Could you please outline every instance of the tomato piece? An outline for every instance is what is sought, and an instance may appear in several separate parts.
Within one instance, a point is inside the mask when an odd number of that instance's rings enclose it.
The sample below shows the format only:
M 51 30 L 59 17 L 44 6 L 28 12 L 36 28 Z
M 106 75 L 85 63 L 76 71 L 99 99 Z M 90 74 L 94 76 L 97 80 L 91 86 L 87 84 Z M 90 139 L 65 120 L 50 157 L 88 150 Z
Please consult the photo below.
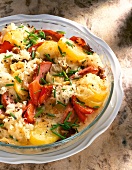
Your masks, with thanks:
M 71 40 L 78 44 L 78 45 L 82 46 L 82 47 L 86 45 L 86 44 L 85 40 L 79 37 L 73 36 L 69 39 Z
M 45 85 L 44 87 L 43 85 L 39 98 L 39 103 L 40 105 L 44 103 L 45 103 L 46 100 L 50 97 L 52 93 L 53 87 L 52 85 Z
M 74 110 L 71 104 L 69 103 L 66 107 L 64 111 L 63 116 L 61 122 L 62 124 L 70 112 L 72 112 L 72 113 L 68 121 L 71 121 L 69 120 L 73 119 L 74 115 Z
M 0 55 L 2 53 L 6 53 L 7 49 L 9 51 L 11 51 L 14 46 L 9 42 L 8 41 L 4 41 L 3 44 L 0 44 Z
M 6 109 L 6 106 L 11 103 L 14 103 L 14 101 L 10 96 L 9 98 L 9 93 L 8 92 L 4 92 L 6 93 L 2 94 L 1 98 L 1 102 Z
M 35 122 L 35 121 L 34 117 L 36 108 L 32 101 L 30 99 L 27 106 L 27 108 L 24 114 L 25 122 L 28 123 L 34 124 Z
M 44 42 L 40 42 L 32 46 L 28 49 L 28 52 L 32 53 L 32 51 L 36 51 L 38 47 L 42 45 L 43 43 Z
M 97 75 L 99 71 L 99 69 L 93 66 L 87 66 L 89 67 L 85 68 L 84 69 L 79 71 L 78 74 L 79 75 L 83 76 L 87 74 L 88 73 L 96 74 Z M 72 79 L 76 76 L 74 75 L 70 76 L 70 78 Z
M 89 107 L 80 105 L 77 101 L 76 95 L 75 97 L 73 94 L 72 99 L 73 107 L 75 110 L 77 114 L 81 121 L 82 119 L 83 123 L 87 117 L 86 118 L 85 114 L 92 114 L 94 111 L 94 109 Z
M 38 33 L 39 31 L 43 31 L 44 32 L 46 36 L 51 36 L 52 40 L 58 42 L 60 38 L 64 36 L 64 35 L 54 31 L 50 30 L 37 30 L 34 32 Z
M 38 65 L 34 72 L 33 79 L 34 80 L 38 80 L 38 81 L 45 76 L 46 73 L 50 70 L 52 63 L 53 62 L 50 62 L 46 61 L 48 62 L 43 61 L 39 66 Z
M 41 86 L 38 81 L 39 80 L 35 80 L 29 84 L 29 93 L 32 101 L 35 106 L 39 105 L 38 104 L 39 95 L 40 95 L 42 87 Z

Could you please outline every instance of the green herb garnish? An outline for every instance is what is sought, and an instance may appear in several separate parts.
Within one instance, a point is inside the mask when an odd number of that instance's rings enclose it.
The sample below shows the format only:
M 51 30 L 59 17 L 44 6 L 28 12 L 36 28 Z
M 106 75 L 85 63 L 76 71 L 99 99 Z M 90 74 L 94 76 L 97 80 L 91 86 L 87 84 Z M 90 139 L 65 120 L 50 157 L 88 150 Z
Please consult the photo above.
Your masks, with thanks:
M 99 106 L 95 106 L 92 108 L 97 109 L 99 108 Z
M 44 111 L 44 108 L 43 107 L 39 107 L 38 106 L 37 111 L 34 117 L 36 118 L 40 116 Z
M 22 25 L 18 26 L 18 28 L 23 28 L 24 26 L 25 25 Z
M 24 88 L 21 88 L 22 91 L 24 91 L 28 92 L 29 91 Z
M 32 59 L 34 59 L 36 54 L 35 51 L 32 51 L 31 55 Z
M 56 117 L 54 114 L 48 113 L 46 114 L 50 117 Z
M 3 127 L 5 125 L 2 123 L 0 123 L 0 127 Z
M 51 129 L 52 133 L 53 133 L 58 136 L 62 139 L 65 139 L 66 137 L 61 135 L 61 134 L 58 133 L 52 130 Z
M 20 83 L 22 83 L 22 80 L 17 76 L 15 76 L 14 79 L 15 79 Z
M 53 89 L 54 98 L 56 98 L 56 88 Z
M 5 85 L 6 87 L 10 86 L 14 86 L 14 84 L 7 84 Z
M 73 48 L 74 47 L 76 46 L 68 41 L 64 42 L 69 46 Z
M 58 46 L 58 49 L 59 51 L 63 58 L 64 56 L 65 58 L 66 52 L 62 52 L 61 48 Z
M 43 84 L 47 84 L 47 81 L 43 78 L 41 78 L 41 80 Z
M 14 55 L 11 54 L 11 55 L 6 56 L 2 59 L 6 59 L 12 57 Z
M 63 31 L 62 31 L 57 31 L 55 32 L 59 33 L 63 35 L 67 33 Z
M 46 57 L 48 61 L 52 62 L 53 63 L 54 63 L 53 59 L 50 58 L 50 54 L 45 54 Z
M 43 31 L 39 31 L 38 34 L 39 37 L 43 39 L 45 39 L 45 37 L 46 37 L 44 32 Z
M 0 109 L 1 109 L 5 106 L 2 105 L 0 105 Z
M 61 104 L 62 106 L 66 107 L 66 104 L 63 103 L 59 101 L 57 101 L 57 104 Z
M 14 118 L 16 120 L 17 119 L 15 115 L 12 113 L 10 113 L 10 116 Z
M 84 54 L 85 53 L 89 55 L 93 55 L 93 52 L 90 52 L 86 50 L 84 50 Z

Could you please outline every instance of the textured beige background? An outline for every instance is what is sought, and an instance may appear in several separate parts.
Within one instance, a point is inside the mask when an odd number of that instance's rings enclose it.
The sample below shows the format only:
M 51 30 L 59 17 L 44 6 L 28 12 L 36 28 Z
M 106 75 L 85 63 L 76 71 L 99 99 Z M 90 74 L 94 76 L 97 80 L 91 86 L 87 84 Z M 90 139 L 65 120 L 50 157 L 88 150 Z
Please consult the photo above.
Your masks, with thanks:
M 92 32 L 107 42 L 110 47 L 112 48 L 119 60 L 122 68 L 123 80 L 123 85 L 125 96 L 122 105 L 118 114 L 115 120 L 107 131 L 95 140 L 88 148 L 81 152 L 75 155 L 63 160 L 45 164 L 31 164 L 11 165 L 3 163 L 0 163 L 0 170 L 63 170 L 128 170 L 132 170 L 132 94 L 132 28 L 132 0 L 57 0 L 0 0 L 0 17 L 2 17 L 20 13 L 27 14 L 41 14 L 43 13 L 61 16 L 75 21 L 83 25 L 88 27 Z

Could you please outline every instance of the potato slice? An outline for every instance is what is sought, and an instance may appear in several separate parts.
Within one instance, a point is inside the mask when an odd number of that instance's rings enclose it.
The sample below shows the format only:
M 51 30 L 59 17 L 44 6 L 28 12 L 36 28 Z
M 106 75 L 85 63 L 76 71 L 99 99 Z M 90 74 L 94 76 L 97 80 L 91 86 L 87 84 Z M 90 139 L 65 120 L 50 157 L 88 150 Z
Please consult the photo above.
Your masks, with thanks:
M 18 70 L 19 70 L 23 71 L 24 69 L 24 63 L 19 61 L 18 63 L 11 64 L 10 67 L 13 73 L 17 71 Z
M 95 74 L 90 73 L 88 74 L 82 78 L 77 81 L 77 97 L 80 101 L 84 102 L 87 106 L 92 107 L 98 106 L 100 107 L 103 103 L 108 93 L 108 86 L 106 82 L 105 81 L 105 80 L 100 79 L 100 77 L 95 75 Z
M 48 144 L 56 142 L 59 138 L 57 135 L 53 134 L 51 130 L 49 129 L 47 129 L 47 124 L 48 126 L 47 122 L 41 122 L 37 124 L 36 124 L 33 131 L 31 131 L 30 138 L 29 140 L 30 144 L 35 145 L 39 145 Z
M 50 58 L 54 58 L 58 56 L 59 54 L 58 46 L 57 42 L 51 41 L 44 41 L 44 43 L 40 46 L 37 48 L 37 52 L 39 53 L 38 56 L 39 57 L 43 59 L 45 58 L 45 54 L 49 54 L 50 56 Z
M 58 41 L 58 45 L 61 49 L 63 53 L 64 51 L 66 54 L 67 59 L 71 61 L 76 62 L 82 60 L 84 60 L 86 57 L 87 56 L 83 51 L 82 47 L 79 46 L 72 41 L 63 37 L 64 38 L 62 38 Z
M 11 31 L 6 33 L 3 38 L 3 41 L 5 41 L 5 40 L 10 42 L 11 44 L 15 44 L 22 47 L 23 45 L 23 41 L 24 37 L 21 31 L 17 30 L 11 30 Z

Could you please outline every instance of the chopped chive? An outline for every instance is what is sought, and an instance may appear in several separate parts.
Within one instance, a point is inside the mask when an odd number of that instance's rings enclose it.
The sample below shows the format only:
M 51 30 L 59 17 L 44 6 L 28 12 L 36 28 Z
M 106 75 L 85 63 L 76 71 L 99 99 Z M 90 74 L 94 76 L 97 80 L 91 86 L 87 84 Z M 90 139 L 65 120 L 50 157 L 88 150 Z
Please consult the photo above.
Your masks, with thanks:
M 53 77 L 52 80 L 53 84 L 55 81 L 55 79 Z
M 48 61 L 53 62 L 54 63 L 53 59 L 50 58 L 50 54 L 45 54 L 46 57 Z
M 53 89 L 54 98 L 56 98 L 56 88 Z
M 86 50 L 84 50 L 84 54 L 85 53 L 89 55 L 93 55 L 93 52 L 90 52 Z
M 62 52 L 61 48 L 60 47 L 59 45 L 58 48 L 59 51 L 63 58 L 64 56 L 65 58 L 66 52 Z
M 64 42 L 69 46 L 71 46 L 73 49 L 74 46 L 76 46 L 68 41 Z
M 44 32 L 43 31 L 39 31 L 38 36 L 41 38 L 45 39 L 45 37 L 46 37 Z
M 2 105 L 0 105 L 0 109 L 1 109 L 5 106 Z
M 63 92 L 67 89 L 62 88 Z
M 99 108 L 99 106 L 95 106 L 92 108 L 97 109 Z
M 36 54 L 35 51 L 32 51 L 31 55 L 32 59 L 34 59 Z
M 51 129 L 52 133 L 53 133 L 58 136 L 62 139 L 63 139 L 67 138 L 58 133 L 52 130 Z
M 5 85 L 6 87 L 10 86 L 14 86 L 14 84 L 7 84 Z
M 21 88 L 22 91 L 24 91 L 28 92 L 29 91 L 24 88 Z
M 11 55 L 6 56 L 2 59 L 6 59 L 12 57 L 14 55 L 11 54 Z
M 46 114 L 51 117 L 56 117 L 54 114 L 48 113 Z
M 64 124 L 67 120 L 68 122 L 69 117 L 71 116 L 72 112 L 69 112 L 69 113 L 66 118 L 65 117 Z
M 24 26 L 25 25 L 22 25 L 18 26 L 18 28 L 23 28 Z
M 36 118 L 40 116 L 44 111 L 43 107 L 39 107 L 38 106 L 37 111 L 34 117 Z
M 64 70 L 62 72 L 63 74 L 67 81 L 68 80 L 69 80 L 68 76 Z
M 0 123 L 0 127 L 3 127 L 5 125 L 2 123 Z
M 41 78 L 41 80 L 43 84 L 47 84 L 47 81 L 43 78 Z
M 62 106 L 66 107 L 66 104 L 63 103 L 59 101 L 57 101 L 57 104 L 61 104 Z
M 14 79 L 15 79 L 20 83 L 22 83 L 22 80 L 17 76 L 15 76 Z
M 53 126 L 49 129 L 52 130 L 53 130 L 57 128 L 58 126 L 59 128 L 59 124 L 56 124 L 52 125 Z
M 54 76 L 63 77 L 64 76 L 62 72 L 58 73 L 53 75 Z
M 13 136 L 11 135 L 8 136 L 12 139 L 13 139 Z
M 21 100 L 20 96 L 16 93 L 18 101 Z
M 14 118 L 16 120 L 17 119 L 15 115 L 12 113 L 10 113 L 10 116 Z
M 56 32 L 64 35 L 65 34 L 67 33 L 63 31 L 56 31 Z
M 34 44 L 30 44 L 30 43 L 26 46 L 26 50 L 27 49 L 33 45 Z
M 41 90 L 39 90 L 33 93 L 35 94 L 39 92 L 41 92 Z

